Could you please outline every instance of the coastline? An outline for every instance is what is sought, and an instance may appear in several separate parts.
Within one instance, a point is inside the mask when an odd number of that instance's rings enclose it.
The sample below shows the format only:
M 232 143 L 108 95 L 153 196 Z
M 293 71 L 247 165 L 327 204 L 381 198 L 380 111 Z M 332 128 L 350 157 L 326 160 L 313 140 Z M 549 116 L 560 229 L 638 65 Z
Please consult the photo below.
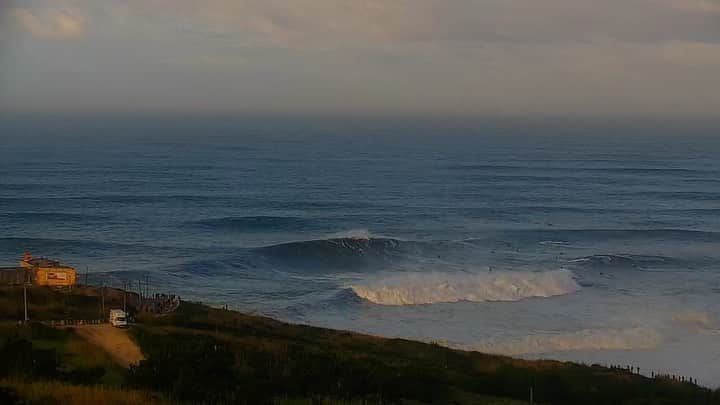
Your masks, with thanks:
M 201 400 L 211 402 L 282 403 L 276 401 L 294 398 L 310 401 L 322 398 L 328 403 L 352 403 L 359 400 L 368 403 L 491 403 L 504 404 L 527 403 L 530 387 L 537 403 L 628 403 L 662 398 L 667 403 L 718 403 L 720 392 L 701 387 L 681 377 L 645 377 L 630 369 L 545 360 L 524 360 L 503 356 L 449 349 L 440 345 L 281 322 L 270 318 L 183 301 L 175 312 L 154 314 L 129 308 L 137 320 L 127 333 L 141 349 L 145 360 L 129 368 L 113 372 L 119 375 L 114 383 L 103 382 L 102 377 L 92 385 L 135 389 L 160 398 L 190 402 Z M 94 287 L 81 287 L 67 293 L 34 286 L 29 294 L 43 305 L 30 305 L 31 320 L 39 321 L 65 314 L 79 320 L 82 315 L 97 315 L 99 290 Z M 28 327 L 11 320 L 20 308 L 12 301 L 23 289 L 3 286 L 1 306 L 5 342 L 12 334 L 24 336 L 34 344 L 40 344 L 39 336 L 58 334 L 59 341 L 83 338 L 71 328 L 56 329 L 36 323 Z M 121 297 L 111 296 L 106 303 L 107 307 L 121 305 Z M 58 375 L 48 380 L 72 383 L 65 375 Z M 32 377 L 39 383 L 49 378 Z M 174 384 L 179 378 L 185 385 Z

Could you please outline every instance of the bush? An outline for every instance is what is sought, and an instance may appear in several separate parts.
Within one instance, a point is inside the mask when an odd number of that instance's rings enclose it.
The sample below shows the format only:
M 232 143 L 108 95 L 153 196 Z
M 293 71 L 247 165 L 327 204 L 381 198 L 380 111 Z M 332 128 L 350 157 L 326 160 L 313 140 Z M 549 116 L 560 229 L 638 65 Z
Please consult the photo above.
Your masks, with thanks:
M 141 387 L 164 392 L 183 400 L 216 402 L 225 401 L 232 398 L 236 379 L 232 366 L 234 362 L 234 357 L 227 347 L 211 338 L 206 337 L 191 339 L 180 339 L 173 336 L 164 336 L 147 347 L 149 352 L 146 360 L 142 360 L 138 365 L 131 366 L 128 376 L 128 383 L 132 386 Z
M 12 404 L 21 403 L 20 399 L 15 390 L 7 387 L 0 387 L 0 404 Z
M 39 378 L 49 378 L 58 376 L 58 364 L 56 352 L 52 349 L 44 350 L 38 349 L 34 349 L 32 343 L 26 339 L 15 337 L 10 337 L 4 344 L 0 350 L 0 358 L 2 358 L 2 362 L 0 362 L 0 377 L 5 377 L 16 374 Z

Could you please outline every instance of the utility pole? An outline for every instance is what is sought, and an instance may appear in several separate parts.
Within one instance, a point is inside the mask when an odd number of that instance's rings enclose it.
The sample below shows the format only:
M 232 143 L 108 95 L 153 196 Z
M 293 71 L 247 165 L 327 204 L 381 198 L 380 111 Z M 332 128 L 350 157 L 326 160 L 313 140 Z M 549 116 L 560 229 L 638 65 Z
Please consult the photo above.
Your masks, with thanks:
M 28 276 L 29 274 L 28 270 L 24 269 L 23 270 L 23 287 L 24 309 L 24 321 L 26 324 L 29 320 L 28 314 L 27 295 Z
M 24 307 L 24 321 L 26 324 L 29 320 L 28 316 L 27 301 L 27 283 L 23 283 Z
M 123 282 L 123 310 L 126 314 L 127 312 L 126 307 L 127 295 L 126 288 L 127 282 Z
M 105 305 L 104 294 L 105 286 L 103 285 L 101 289 L 101 309 L 102 313 L 101 315 L 101 319 L 105 320 Z
M 533 405 L 534 403 L 534 396 L 533 387 L 530 387 L 529 394 L 530 392 L 530 405 Z

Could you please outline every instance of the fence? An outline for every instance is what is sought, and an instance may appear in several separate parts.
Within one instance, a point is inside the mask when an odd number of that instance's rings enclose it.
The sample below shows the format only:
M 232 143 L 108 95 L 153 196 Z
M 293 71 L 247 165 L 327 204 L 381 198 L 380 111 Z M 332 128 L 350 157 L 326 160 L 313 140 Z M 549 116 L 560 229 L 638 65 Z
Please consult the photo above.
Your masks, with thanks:
M 46 326 L 56 327 L 57 326 L 68 326 L 91 325 L 96 325 L 108 323 L 108 321 L 104 319 L 93 319 L 91 320 L 61 320 L 39 321 L 33 321 L 39 323 L 40 323 Z

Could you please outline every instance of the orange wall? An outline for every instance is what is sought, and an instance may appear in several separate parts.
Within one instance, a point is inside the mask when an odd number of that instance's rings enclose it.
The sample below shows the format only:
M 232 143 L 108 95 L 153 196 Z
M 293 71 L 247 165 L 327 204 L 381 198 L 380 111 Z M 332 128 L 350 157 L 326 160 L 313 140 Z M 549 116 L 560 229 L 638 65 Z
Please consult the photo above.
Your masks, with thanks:
M 70 286 L 76 284 L 76 273 L 74 269 L 70 268 L 37 268 L 35 272 L 35 283 L 39 285 L 58 286 Z

